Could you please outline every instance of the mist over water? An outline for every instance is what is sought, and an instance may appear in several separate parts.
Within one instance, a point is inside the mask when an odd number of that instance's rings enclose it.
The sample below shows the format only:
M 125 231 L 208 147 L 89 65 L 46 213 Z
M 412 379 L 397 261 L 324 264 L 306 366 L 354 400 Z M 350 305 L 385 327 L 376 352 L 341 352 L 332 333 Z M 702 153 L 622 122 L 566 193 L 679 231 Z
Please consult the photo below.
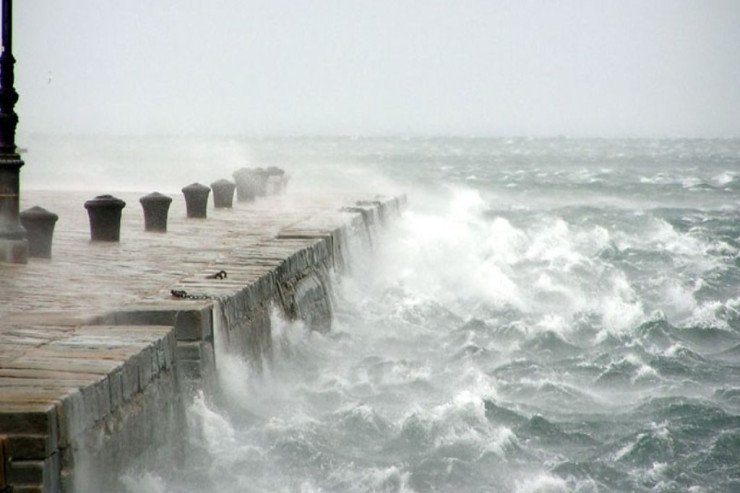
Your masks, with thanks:
M 228 139 L 193 142 L 110 142 L 99 153 L 115 165 L 98 168 L 100 184 L 114 187 L 125 181 L 127 165 L 143 155 L 157 156 L 147 176 L 136 176 L 130 187 L 150 191 L 157 178 L 176 190 L 193 180 L 209 183 L 242 166 L 282 166 L 291 173 L 294 190 L 408 192 L 410 211 L 380 234 L 374 252 L 354 251 L 350 271 L 335 280 L 333 332 L 322 336 L 273 315 L 274 358 L 267 372 L 256 376 L 244 360 L 219 353 L 219 379 L 224 395 L 198 394 L 189 402 L 188 450 L 183 464 L 158 464 L 121 470 L 122 489 L 133 492 L 258 491 L 456 491 L 549 492 L 572 491 L 735 491 L 740 489 L 740 228 L 740 140 L 401 139 Z M 31 171 L 30 186 L 44 187 Z

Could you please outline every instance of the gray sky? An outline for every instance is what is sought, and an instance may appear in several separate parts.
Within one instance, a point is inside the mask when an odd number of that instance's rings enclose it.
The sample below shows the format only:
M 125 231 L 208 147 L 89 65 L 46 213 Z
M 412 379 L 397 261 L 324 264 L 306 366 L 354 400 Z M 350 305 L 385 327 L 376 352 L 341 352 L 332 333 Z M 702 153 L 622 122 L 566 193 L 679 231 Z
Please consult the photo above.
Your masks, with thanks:
M 740 137 L 740 1 L 736 0 L 448 0 L 15 0 L 14 48 L 21 132 L 207 134 L 474 135 L 661 136 Z

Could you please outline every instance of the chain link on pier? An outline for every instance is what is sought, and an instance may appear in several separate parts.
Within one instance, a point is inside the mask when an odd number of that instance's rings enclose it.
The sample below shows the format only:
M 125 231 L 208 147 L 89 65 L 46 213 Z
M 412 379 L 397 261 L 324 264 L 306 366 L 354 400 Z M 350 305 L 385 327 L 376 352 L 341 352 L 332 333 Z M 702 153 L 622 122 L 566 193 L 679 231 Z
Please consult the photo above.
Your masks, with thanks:
M 193 295 L 184 290 L 177 290 L 173 289 L 171 292 L 172 296 L 179 299 L 200 300 L 212 300 L 217 298 L 216 296 L 204 295 Z M 221 270 L 213 274 L 206 276 L 207 279 L 224 279 L 228 277 L 226 270 Z

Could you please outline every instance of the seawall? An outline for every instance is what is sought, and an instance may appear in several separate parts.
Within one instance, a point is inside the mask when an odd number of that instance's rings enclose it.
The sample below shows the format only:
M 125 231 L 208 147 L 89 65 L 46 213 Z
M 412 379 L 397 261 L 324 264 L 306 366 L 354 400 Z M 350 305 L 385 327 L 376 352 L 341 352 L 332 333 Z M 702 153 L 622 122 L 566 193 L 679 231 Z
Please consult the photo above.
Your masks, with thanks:
M 23 208 L 38 204 L 59 214 L 51 261 L 32 259 L 28 265 L 0 265 L 0 491 L 29 492 L 109 491 L 115 487 L 117 465 L 162 459 L 161 454 L 177 456 L 185 425 L 185 399 L 196 390 L 216 387 L 217 347 L 245 357 L 258 372 L 268 362 L 272 341 L 270 311 L 277 310 L 289 319 L 301 319 L 310 330 L 331 330 L 332 308 L 330 295 L 332 274 L 348 269 L 348 255 L 354 244 L 371 245 L 376 230 L 405 209 L 405 197 L 346 197 L 274 196 L 224 209 L 209 208 L 207 219 L 187 219 L 182 198 L 174 196 L 167 233 L 145 232 L 137 194 L 117 194 L 126 201 L 119 243 L 91 242 L 83 203 L 92 194 L 32 192 L 25 194 Z

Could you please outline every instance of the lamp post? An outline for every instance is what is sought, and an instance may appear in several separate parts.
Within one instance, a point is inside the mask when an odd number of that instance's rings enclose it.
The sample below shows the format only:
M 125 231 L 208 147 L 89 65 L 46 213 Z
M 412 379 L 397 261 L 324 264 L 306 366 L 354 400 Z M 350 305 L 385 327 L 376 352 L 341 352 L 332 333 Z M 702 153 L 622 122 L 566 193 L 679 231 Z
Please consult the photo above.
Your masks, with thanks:
M 14 66 L 15 60 L 12 54 L 12 0 L 2 0 L 2 53 L 0 57 L 0 262 L 26 263 L 28 258 L 28 245 L 26 233 L 19 220 L 20 184 L 20 169 L 24 164 L 16 150 L 15 135 L 18 117 L 13 109 L 19 97 L 14 87 Z

